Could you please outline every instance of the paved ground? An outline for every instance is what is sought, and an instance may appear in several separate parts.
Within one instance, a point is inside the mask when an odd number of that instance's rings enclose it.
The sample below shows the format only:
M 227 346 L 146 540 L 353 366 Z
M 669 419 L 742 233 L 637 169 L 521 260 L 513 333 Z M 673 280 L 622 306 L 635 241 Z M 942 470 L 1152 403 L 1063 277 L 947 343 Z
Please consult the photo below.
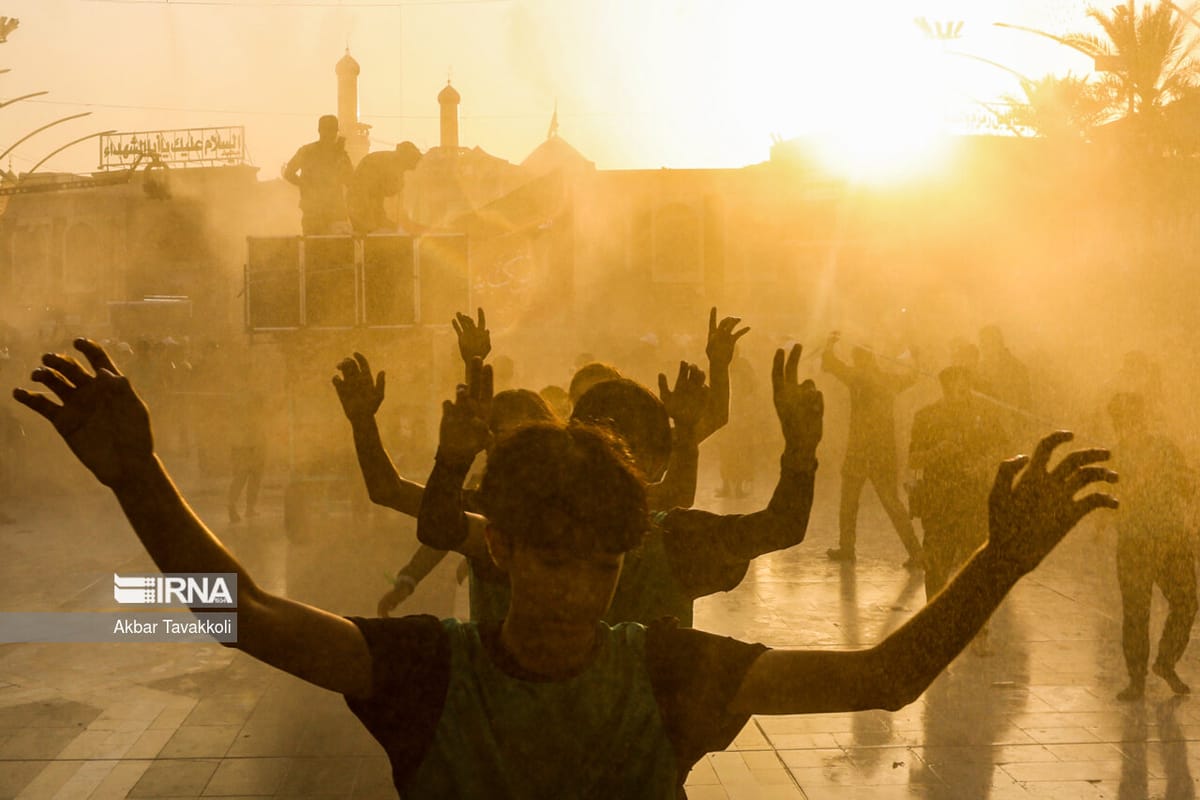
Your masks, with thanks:
M 1194 797 L 1200 722 L 1198 701 L 1175 698 L 1153 678 L 1145 701 L 1123 705 L 1112 698 L 1123 683 L 1112 535 L 1093 526 L 1079 531 L 1036 573 L 1022 583 L 993 620 L 990 657 L 967 651 L 918 701 L 900 712 L 755 718 L 728 752 L 711 754 L 689 777 L 692 800 L 723 798 L 1107 798 Z M 337 698 L 217 645 L 104 645 L 0 644 L 0 798 L 245 797 L 394 797 L 385 757 Z M 920 583 L 899 567 L 903 551 L 868 489 L 861 521 L 860 560 L 851 568 L 829 563 L 823 552 L 835 542 L 836 488 L 829 470 L 822 481 L 807 542 L 790 551 L 759 560 L 738 590 L 700 602 L 696 626 L 777 646 L 850 648 L 872 644 L 915 612 L 924 600 Z M 226 523 L 218 486 L 196 483 L 190 495 L 200 512 L 265 586 L 345 614 L 371 614 L 384 579 L 414 547 L 414 526 L 393 516 L 374 515 L 365 525 L 354 525 L 347 504 L 334 504 L 322 535 L 296 545 L 284 536 L 279 488 L 267 491 L 259 518 L 234 525 Z M 16 521 L 0 527 L 0 611 L 80 610 L 110 606 L 111 572 L 151 568 L 110 497 L 99 490 L 0 508 Z M 445 615 L 465 606 L 447 560 L 410 601 L 406 610 Z M 698 504 L 731 511 L 748 510 L 764 500 L 771 487 L 760 485 L 757 500 L 719 502 L 705 479 Z M 1185 680 L 1200 681 L 1194 653 L 1179 668 Z M 1163 610 L 1156 597 L 1154 625 L 1160 627 Z

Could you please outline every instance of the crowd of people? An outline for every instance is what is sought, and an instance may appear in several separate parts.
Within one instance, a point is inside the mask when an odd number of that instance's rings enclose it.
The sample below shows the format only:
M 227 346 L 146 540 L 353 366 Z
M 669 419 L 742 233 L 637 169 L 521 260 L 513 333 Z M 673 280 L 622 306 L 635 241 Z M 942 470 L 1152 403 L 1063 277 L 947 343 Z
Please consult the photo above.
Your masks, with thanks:
M 736 351 L 750 328 L 712 308 L 705 336 L 663 330 L 687 351 L 676 367 L 657 374 L 657 392 L 632 377 L 658 368 L 660 335 L 645 334 L 623 366 L 580 356 L 569 379 L 523 388 L 514 380 L 521 353 L 494 354 L 484 310 L 452 320 L 464 377 L 442 405 L 432 468 L 423 485 L 399 467 L 421 462 L 415 435 L 398 442 L 396 414 L 412 415 L 412 397 L 387 405 L 387 376 L 359 351 L 339 361 L 332 381 L 369 501 L 415 520 L 419 545 L 378 600 L 376 618 L 344 617 L 265 590 L 190 508 L 164 464 L 186 464 L 200 475 L 224 475 L 229 523 L 255 515 L 279 416 L 273 385 L 240 342 L 194 344 L 183 337 L 72 341 L 81 359 L 53 340 L 30 377 L 48 391 L 13 390 L 15 399 L 47 419 L 82 464 L 112 490 L 141 542 L 162 572 L 237 572 L 239 650 L 341 695 L 390 758 L 396 789 L 405 797 L 675 797 L 699 758 L 728 746 L 750 716 L 900 708 L 916 699 L 970 642 L 981 657 L 989 652 L 987 620 L 1006 595 L 1090 511 L 1119 507 L 1106 486 L 1122 475 L 1120 510 L 1104 514 L 1115 525 L 1127 682 L 1114 701 L 1142 698 L 1151 671 L 1181 696 L 1191 691 L 1177 671 L 1197 610 L 1192 534 L 1194 481 L 1183 447 L 1166 434 L 1162 379 L 1145 353 L 1130 352 L 1117 376 L 1097 390 L 1105 402 L 1081 423 L 1115 449 L 1086 447 L 1055 458 L 1073 434 L 1055 430 L 1034 398 L 1034 379 L 995 325 L 980 329 L 977 342 L 946 341 L 947 359 L 934 366 L 912 341 L 888 345 L 831 332 L 813 354 L 788 340 L 762 363 Z M 881 642 L 859 651 L 781 650 L 696 630 L 694 601 L 739 586 L 755 558 L 804 544 L 818 493 L 819 448 L 826 434 L 827 391 L 838 438 L 838 542 L 824 557 L 855 570 L 862 491 L 869 482 L 906 553 L 902 568 L 924 575 L 926 605 Z M 422 154 L 408 142 L 352 167 L 334 117 L 322 117 L 317 141 L 300 148 L 282 174 L 299 189 L 305 236 L 417 229 L 392 202 Z M 451 553 L 469 590 L 469 620 L 399 614 L 420 583 Z M 783 441 L 768 501 L 740 514 L 696 508 L 702 443 L 716 435 L 721 497 L 741 505 L 763 499 L 761 452 L 768 442 Z M 0 499 L 14 495 L 26 460 L 31 420 L 0 408 Z M 315 355 L 298 336 L 280 377 L 294 391 L 313 375 Z M 0 352 L 0 376 L 15 382 L 34 352 L 7 337 Z M 1150 600 L 1157 583 L 1170 608 L 1152 664 L 1150 660 Z M 757 373 L 768 374 L 777 435 L 763 436 L 766 396 Z M 935 378 L 940 395 L 907 400 Z M 815 357 L 820 370 L 804 379 L 801 364 Z
M 333 381 L 370 501 L 416 519 L 419 548 L 378 603 L 379 618 L 345 618 L 265 591 L 186 504 L 159 457 L 166 442 L 152 434 L 145 395 L 159 390 L 132 353 L 84 339 L 73 343 L 82 358 L 47 352 L 31 377 L 49 392 L 13 391 L 16 399 L 47 419 L 82 463 L 113 491 L 147 551 L 163 572 L 237 572 L 240 650 L 303 679 L 339 693 L 390 757 L 396 786 L 404 797 L 530 797 L 563 796 L 673 797 L 703 754 L 726 747 L 750 716 L 899 708 L 913 701 L 957 654 L 980 635 L 1001 599 L 1085 516 L 1098 509 L 1115 524 L 1128 684 L 1115 701 L 1136 700 L 1151 670 L 1180 695 L 1190 690 L 1177 671 L 1197 608 L 1191 539 L 1193 478 L 1182 450 L 1158 426 L 1152 370 L 1135 354 L 1111 385 L 1104 421 L 1114 449 L 1086 448 L 1056 457 L 1072 434 L 1051 432 L 1033 409 L 1029 373 L 994 326 L 981 330 L 978 345 L 957 342 L 936 375 L 941 397 L 899 421 L 896 400 L 931 373 L 914 347 L 897 356 L 832 333 L 819 350 L 821 372 L 845 387 L 849 434 L 840 467 L 839 542 L 826 556 L 854 569 L 861 491 L 869 481 L 906 550 L 905 569 L 925 572 L 926 606 L 878 645 L 858 651 L 789 651 L 707 634 L 692 627 L 694 600 L 738 586 L 755 557 L 804 544 L 815 495 L 828 396 L 800 372 L 805 357 L 799 344 L 779 348 L 766 365 L 782 448 L 769 501 L 750 513 L 722 514 L 696 507 L 701 441 L 744 429 L 754 394 L 753 366 L 735 351 L 748 329 L 711 310 L 703 368 L 687 361 L 658 376 L 657 393 L 604 362 L 581 363 L 567 385 L 498 390 L 485 314 L 454 319 L 464 378 L 444 404 L 433 467 L 424 485 L 400 474 L 377 420 L 387 412 L 387 377 L 358 352 L 338 363 Z M 461 556 L 471 596 L 469 621 L 396 615 L 418 584 L 450 552 Z M 735 442 L 720 446 L 722 495 L 746 494 L 756 475 Z M 1171 606 L 1154 661 L 1150 662 L 1149 599 L 1157 583 Z M 1109 457 L 1121 471 L 1120 506 L 1104 485 L 1117 482 Z M 254 478 L 241 476 L 229 508 L 245 485 L 253 507 Z M 896 446 L 900 421 L 911 431 L 906 451 Z M 900 490 L 902 462 L 920 476 Z

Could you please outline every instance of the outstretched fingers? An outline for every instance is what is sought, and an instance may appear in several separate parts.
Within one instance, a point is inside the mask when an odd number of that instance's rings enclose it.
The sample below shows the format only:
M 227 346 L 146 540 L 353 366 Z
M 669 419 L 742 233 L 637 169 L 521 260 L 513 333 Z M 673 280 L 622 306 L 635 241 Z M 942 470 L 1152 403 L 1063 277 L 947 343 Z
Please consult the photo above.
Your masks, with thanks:
M 990 499 L 994 503 L 1002 498 L 1006 497 L 1012 493 L 1014 482 L 1017 476 L 1030 462 L 1030 457 L 1026 455 L 1020 455 L 1004 461 L 999 465 L 990 495 Z
M 486 328 L 486 322 L 485 313 L 482 307 L 478 307 L 477 310 L 478 320 L 477 324 L 478 328 L 482 330 Z
M 782 386 L 784 377 L 785 355 L 785 351 L 781 348 L 776 350 L 773 359 L 771 377 L 774 390 L 778 392 Z
M 357 351 L 353 353 L 353 358 L 361 374 L 369 378 L 371 374 L 371 370 L 367 358 L 361 353 Z
M 786 382 L 790 385 L 797 383 L 798 371 L 798 366 L 802 352 L 802 346 L 799 344 L 794 344 L 788 356 L 785 371 L 785 376 Z
M 1052 477 L 1063 479 L 1068 477 L 1085 467 L 1110 458 L 1111 454 L 1106 448 L 1090 448 L 1072 452 L 1065 456 L 1051 472 Z
M 346 381 L 350 381 L 357 377 L 360 371 L 357 361 L 354 358 L 348 357 L 337 363 L 337 369 L 342 372 L 343 377 Z
M 669 385 L 667 377 L 664 373 L 658 373 L 658 385 L 660 398 L 664 404 L 667 403 L 672 394 Z
M 63 407 L 55 403 L 42 393 L 30 392 L 21 388 L 14 388 L 12 395 L 16 401 L 26 406 L 53 423 L 58 413 Z
M 1052 433 L 1041 439 L 1036 447 L 1030 463 L 1031 471 L 1041 473 L 1046 471 L 1049 460 L 1055 448 L 1061 444 L 1070 441 L 1075 437 L 1071 431 L 1060 430 Z
M 1119 508 L 1119 501 L 1111 495 L 1101 492 L 1095 492 L 1081 498 L 1075 502 L 1074 507 L 1077 521 L 1085 516 L 1092 511 L 1101 508 L 1115 509 Z
M 1089 466 L 1080 468 L 1067 476 L 1065 482 L 1068 489 L 1074 494 L 1089 484 L 1101 482 L 1106 483 L 1116 483 L 1119 475 L 1114 471 L 1100 466 Z
M 31 379 L 46 386 L 61 400 L 65 401 L 76 388 L 60 373 L 50 367 L 41 367 L 31 372 Z
M 89 374 L 77 360 L 71 357 L 55 353 L 47 353 L 42 356 L 42 364 L 62 375 L 76 387 L 80 387 L 95 376 Z
M 76 349 L 83 354 L 97 375 L 104 369 L 117 376 L 123 375 L 109 354 L 99 343 L 87 338 L 78 338 L 73 343 Z

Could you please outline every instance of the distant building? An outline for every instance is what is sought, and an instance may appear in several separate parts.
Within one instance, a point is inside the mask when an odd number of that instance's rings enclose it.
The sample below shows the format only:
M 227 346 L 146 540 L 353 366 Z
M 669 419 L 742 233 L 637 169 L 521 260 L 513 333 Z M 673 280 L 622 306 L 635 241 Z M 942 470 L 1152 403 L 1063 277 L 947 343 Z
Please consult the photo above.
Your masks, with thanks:
M 360 67 L 356 60 L 352 58 L 347 47 L 344 57 L 335 64 L 335 71 L 337 78 L 337 113 L 340 134 L 345 138 L 347 152 L 353 164 L 357 164 L 370 149 L 369 134 L 371 126 L 359 121 L 358 94 L 357 83 Z

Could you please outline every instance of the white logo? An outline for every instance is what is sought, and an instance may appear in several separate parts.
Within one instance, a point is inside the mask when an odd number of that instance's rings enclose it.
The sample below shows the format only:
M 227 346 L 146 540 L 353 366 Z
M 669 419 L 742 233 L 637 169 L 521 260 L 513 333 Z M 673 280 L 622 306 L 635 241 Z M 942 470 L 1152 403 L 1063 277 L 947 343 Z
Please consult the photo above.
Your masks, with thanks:
M 122 577 L 114 572 L 114 598 L 120 604 L 202 606 L 236 606 L 230 584 L 236 585 L 236 575 L 227 573 L 209 574 L 204 573 L 171 575 Z

